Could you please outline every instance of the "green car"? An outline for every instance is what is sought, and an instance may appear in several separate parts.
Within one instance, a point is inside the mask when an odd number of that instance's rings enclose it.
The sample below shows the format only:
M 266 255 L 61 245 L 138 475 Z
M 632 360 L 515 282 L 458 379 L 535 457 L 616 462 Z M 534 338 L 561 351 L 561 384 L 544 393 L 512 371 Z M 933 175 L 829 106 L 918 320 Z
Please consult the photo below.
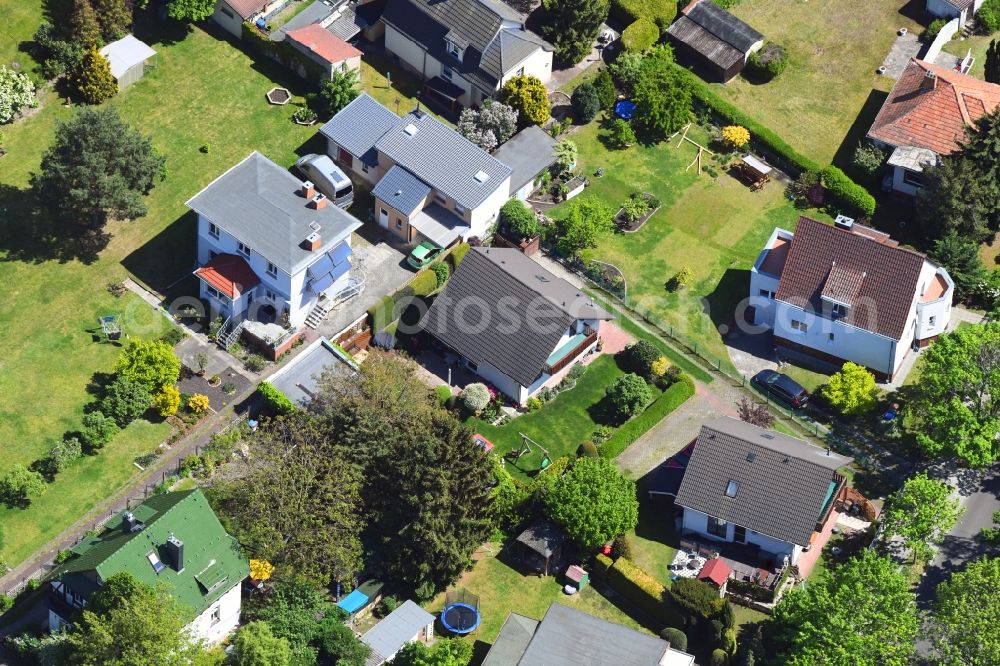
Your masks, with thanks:
M 412 267 L 419 270 L 425 267 L 437 258 L 444 250 L 430 242 L 423 242 L 416 246 L 407 258 L 407 263 Z

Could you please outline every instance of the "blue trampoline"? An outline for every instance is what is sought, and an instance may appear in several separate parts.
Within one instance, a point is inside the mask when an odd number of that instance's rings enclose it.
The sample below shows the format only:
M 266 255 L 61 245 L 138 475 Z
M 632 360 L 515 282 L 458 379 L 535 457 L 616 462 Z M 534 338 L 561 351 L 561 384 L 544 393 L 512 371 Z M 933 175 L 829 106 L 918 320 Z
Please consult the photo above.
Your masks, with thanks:
M 480 623 L 480 614 L 478 610 L 479 600 L 478 596 L 462 591 L 447 592 L 444 608 L 441 613 L 440 618 L 441 625 L 449 632 L 456 635 L 466 635 L 477 629 Z
M 636 104 L 629 100 L 620 100 L 615 104 L 614 111 L 617 116 L 625 120 L 631 120 L 636 108 Z

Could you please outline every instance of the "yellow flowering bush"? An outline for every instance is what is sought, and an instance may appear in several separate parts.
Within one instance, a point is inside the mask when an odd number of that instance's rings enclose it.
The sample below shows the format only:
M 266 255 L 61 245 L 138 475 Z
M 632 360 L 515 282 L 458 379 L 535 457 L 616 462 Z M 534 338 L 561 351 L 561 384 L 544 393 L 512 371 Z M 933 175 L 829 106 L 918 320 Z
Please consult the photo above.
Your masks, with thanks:
M 259 581 L 269 580 L 273 572 L 274 566 L 269 561 L 265 560 L 251 559 L 249 562 L 250 575 L 252 579 Z
M 750 139 L 750 133 L 745 127 L 737 125 L 732 125 L 723 127 L 722 132 L 722 138 L 725 143 L 737 149 L 742 148 L 747 145 Z
M 652 363 L 651 368 L 651 372 L 654 376 L 661 377 L 666 373 L 670 366 L 670 362 L 665 356 L 661 356 Z
M 188 409 L 194 413 L 200 415 L 206 413 L 209 408 L 209 398 L 203 394 L 194 394 L 189 398 L 187 405 Z

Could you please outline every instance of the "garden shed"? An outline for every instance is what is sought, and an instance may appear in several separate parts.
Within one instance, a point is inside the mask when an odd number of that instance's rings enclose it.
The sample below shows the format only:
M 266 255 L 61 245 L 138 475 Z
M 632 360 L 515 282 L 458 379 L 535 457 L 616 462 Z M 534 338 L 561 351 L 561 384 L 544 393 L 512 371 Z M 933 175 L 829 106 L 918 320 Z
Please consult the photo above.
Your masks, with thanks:
M 99 53 L 109 60 L 111 72 L 117 83 L 120 91 L 142 78 L 148 61 L 156 55 L 156 51 L 132 35 L 126 36 L 101 48 Z
M 542 521 L 534 524 L 522 532 L 517 538 L 514 545 L 517 557 L 525 566 L 534 571 L 547 575 L 553 570 L 558 568 L 558 564 L 562 557 L 562 549 L 568 537 L 550 523 Z
M 690 61 L 706 80 L 713 82 L 727 82 L 742 71 L 750 54 L 762 48 L 764 36 L 736 17 L 710 0 L 693 0 L 682 11 L 675 21 L 667 30 L 667 35 L 681 59 Z

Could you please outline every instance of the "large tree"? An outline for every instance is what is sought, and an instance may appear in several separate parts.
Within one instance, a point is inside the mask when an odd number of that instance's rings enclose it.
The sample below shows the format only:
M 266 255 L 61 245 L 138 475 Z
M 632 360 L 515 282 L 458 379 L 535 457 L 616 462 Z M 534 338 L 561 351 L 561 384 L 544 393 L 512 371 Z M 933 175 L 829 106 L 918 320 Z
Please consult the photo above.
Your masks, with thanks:
M 978 243 L 988 240 L 993 234 L 1000 216 L 1000 183 L 991 182 L 979 165 L 960 153 L 943 157 L 939 166 L 925 168 L 925 186 L 919 190 L 916 211 L 928 240 L 942 238 L 951 230 Z
M 262 621 L 256 621 L 242 625 L 232 642 L 233 649 L 231 657 L 233 666 L 286 666 L 290 664 L 292 655 L 288 640 L 282 637 L 275 636 L 267 623 Z
M 80 97 L 89 104 L 100 104 L 114 96 L 118 91 L 118 86 L 111 72 L 109 60 L 94 46 L 84 52 L 80 65 L 74 77 L 73 82 Z
M 583 457 L 576 460 L 564 475 L 559 478 L 544 496 L 545 515 L 565 530 L 566 534 L 578 544 L 587 548 L 597 547 L 624 533 L 633 530 L 638 521 L 638 503 L 635 483 L 627 478 L 606 458 Z
M 243 611 L 244 621 L 257 621 L 266 623 L 273 636 L 287 641 L 292 653 L 292 663 L 298 666 L 307 666 L 316 663 L 323 637 L 331 623 L 341 621 L 346 615 L 333 601 L 325 591 L 305 581 L 298 580 L 272 583 L 266 594 L 253 596 L 245 601 Z
M 295 414 L 273 421 L 250 437 L 250 454 L 237 480 L 220 485 L 215 497 L 224 515 L 229 517 L 234 535 L 255 558 L 271 560 L 281 575 L 302 577 L 321 585 L 351 580 L 361 567 L 362 508 L 360 502 L 360 472 L 348 461 L 349 453 L 305 414 Z
M 159 340 L 132 340 L 119 356 L 115 369 L 116 375 L 142 383 L 151 392 L 161 389 L 165 385 L 172 385 L 178 381 L 181 367 L 180 361 L 169 344 Z
M 955 293 L 958 298 L 963 299 L 973 294 L 978 286 L 987 276 L 979 251 L 979 245 L 976 241 L 953 230 L 949 230 L 946 234 L 935 242 L 930 253 L 930 257 L 947 269 L 955 284 Z
M 110 576 L 95 593 L 77 620 L 67 638 L 71 663 L 84 666 L 179 666 L 190 664 L 192 659 L 202 652 L 201 646 L 191 640 L 184 628 L 191 618 L 191 611 L 177 602 L 165 586 L 152 587 L 123 572 Z
M 366 644 L 360 641 L 351 628 L 333 617 L 324 622 L 316 642 L 318 649 L 320 663 L 341 666 L 365 666 L 367 659 L 371 653 L 371 648 Z
M 614 212 L 600 199 L 588 197 L 580 197 L 571 204 L 563 216 L 556 220 L 554 226 L 557 250 L 566 257 L 577 257 L 582 250 L 595 247 L 600 238 L 612 232 L 614 228 Z
M 99 47 L 102 42 L 100 25 L 93 7 L 89 0 L 73 0 L 69 15 L 69 20 L 66 32 L 74 42 L 86 48 Z
M 150 140 L 124 122 L 114 108 L 102 109 L 84 109 L 68 121 L 57 126 L 54 144 L 43 154 L 40 172 L 31 175 L 31 183 L 40 198 L 59 218 L 88 229 L 100 226 L 110 218 L 136 218 L 144 216 L 147 211 L 143 198 L 164 175 L 164 160 L 152 146 Z
M 542 0 L 541 23 L 540 29 L 543 36 L 553 44 L 556 58 L 570 64 L 575 64 L 591 53 L 601 25 L 607 20 L 610 6 L 609 0 Z
M 810 582 L 804 589 L 795 589 L 787 593 L 775 609 L 771 628 L 776 662 L 790 666 L 811 666 L 817 664 L 848 664 L 862 666 L 905 666 L 910 663 L 919 626 L 914 596 L 905 575 L 891 559 L 877 556 L 868 549 L 862 555 L 835 568 L 826 576 Z
M 93 0 L 93 6 L 95 10 L 98 23 L 100 24 L 102 36 L 106 42 L 114 42 L 129 33 L 133 20 L 132 12 L 125 0 Z
M 693 120 L 692 101 L 692 85 L 686 73 L 674 64 L 671 52 L 668 47 L 662 46 L 653 48 L 648 56 L 644 58 L 635 89 L 636 117 L 641 126 L 652 139 L 663 139 Z
M 467 666 L 472 658 L 473 648 L 471 643 L 460 638 L 439 639 L 433 646 L 429 647 L 420 642 L 410 642 L 402 648 L 393 661 L 393 666 Z
M 937 598 L 929 619 L 930 635 L 934 643 L 935 663 L 945 666 L 994 666 L 1000 663 L 1000 565 L 1000 558 L 984 558 L 971 563 L 962 571 L 954 573 L 950 579 L 937 587 Z
M 945 483 L 928 478 L 926 473 L 921 473 L 905 481 L 904 485 L 889 498 L 886 509 L 882 517 L 885 533 L 889 537 L 897 535 L 903 538 L 905 543 L 912 551 L 915 558 L 927 558 L 930 554 L 930 545 L 940 542 L 942 537 L 955 523 L 965 510 L 960 507 L 958 499 L 952 497 L 953 489 Z
M 318 92 L 310 96 L 310 100 L 318 113 L 324 117 L 332 117 L 360 95 L 358 70 L 348 69 L 343 71 L 339 70 L 334 71 L 330 80 L 324 81 Z
M 972 467 L 989 465 L 1000 456 L 1000 443 L 996 440 L 1000 429 L 1000 321 L 982 325 L 961 327 L 943 335 L 924 352 L 920 382 L 915 386 L 913 403 L 908 410 L 908 423 L 922 451 L 931 458 L 956 456 Z
M 996 84 L 1000 84 L 1000 42 L 996 39 L 992 39 L 986 51 L 984 70 L 984 77 L 987 82 Z
M 41 494 L 46 487 L 43 476 L 39 472 L 26 468 L 23 464 L 15 463 L 0 478 L 0 501 L 11 507 L 25 508 L 29 505 L 32 497 Z
M 215 11 L 216 0 L 169 0 L 167 3 L 167 10 L 168 14 L 171 18 L 183 21 L 201 21 L 210 18 Z

